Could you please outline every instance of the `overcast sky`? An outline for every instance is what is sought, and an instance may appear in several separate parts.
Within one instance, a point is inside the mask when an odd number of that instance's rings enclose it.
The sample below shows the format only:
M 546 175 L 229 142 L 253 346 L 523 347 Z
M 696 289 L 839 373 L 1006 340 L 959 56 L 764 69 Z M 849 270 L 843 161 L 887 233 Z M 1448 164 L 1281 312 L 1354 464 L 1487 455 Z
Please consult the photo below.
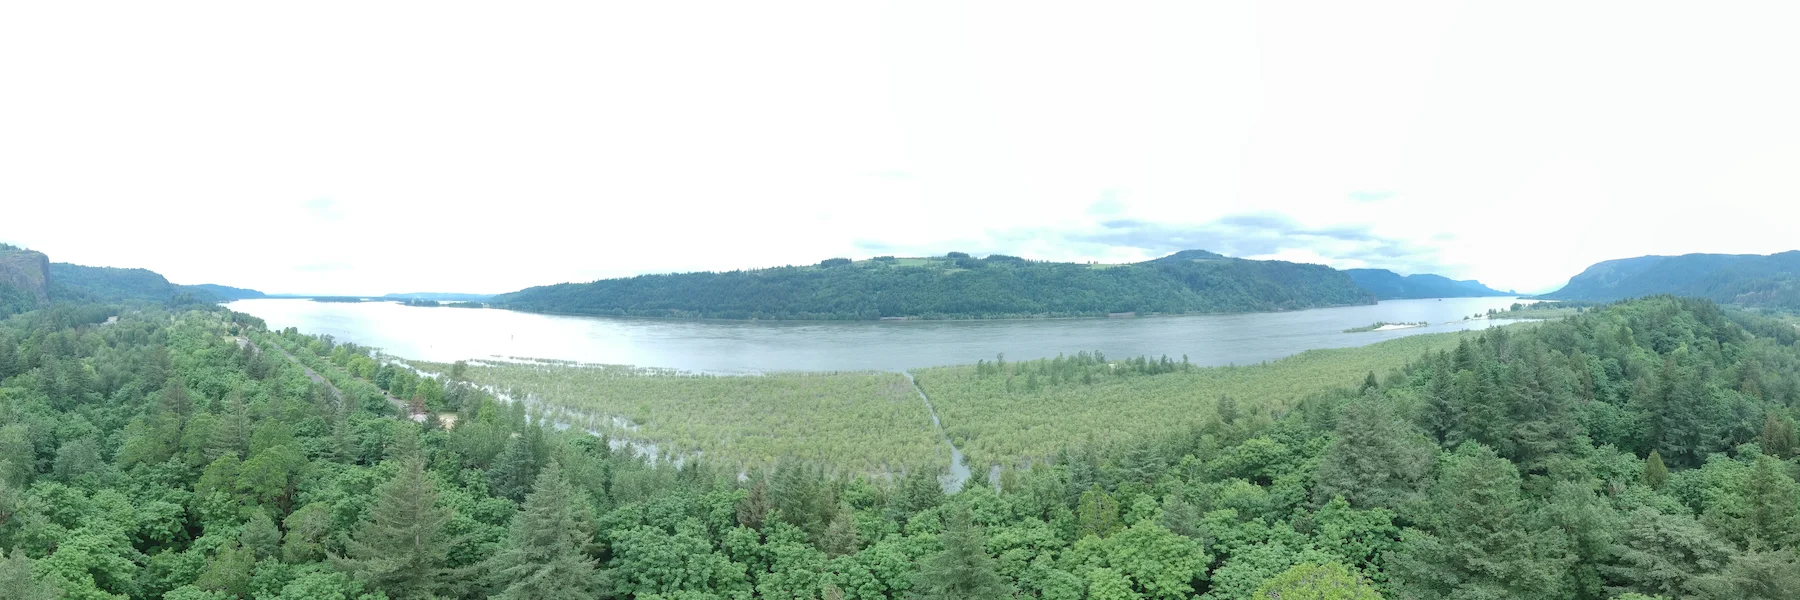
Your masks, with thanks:
M 1438 273 L 1531 292 L 1555 287 L 1594 261 L 1647 254 L 1776 252 L 1800 247 L 1800 2 L 1431 2 L 1408 3 L 1093 2 L 1081 9 L 1058 3 L 663 2 L 501 3 L 124 3 L 14 2 L 0 5 L 0 240 L 43 250 L 60 262 L 155 269 L 178 283 L 224 283 L 281 293 L 503 292 L 531 285 L 643 273 L 812 263 L 824 257 L 998 252 L 1042 259 L 1134 261 L 1195 247 L 1237 256 Z

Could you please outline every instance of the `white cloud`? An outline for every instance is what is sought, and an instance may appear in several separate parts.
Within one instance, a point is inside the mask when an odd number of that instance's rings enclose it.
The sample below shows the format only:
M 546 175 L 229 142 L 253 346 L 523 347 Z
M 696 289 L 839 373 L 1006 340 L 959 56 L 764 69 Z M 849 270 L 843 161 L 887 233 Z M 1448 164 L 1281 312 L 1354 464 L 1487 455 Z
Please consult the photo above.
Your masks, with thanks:
M 510 5 L 321 2 L 285 7 L 237 3 L 119 4 L 9 3 L 0 16 L 0 239 L 44 249 L 58 261 L 153 268 L 182 283 L 218 282 L 279 292 L 502 291 L 543 283 L 655 271 L 754 267 L 849 255 L 969 250 L 1063 259 L 1136 260 L 1146 249 L 1066 242 L 1124 218 L 1181 230 L 1252 212 L 1284 214 L 1305 229 L 1358 228 L 1419 253 L 1388 266 L 1431 265 L 1502 288 L 1547 289 L 1594 261 L 1648 253 L 1769 252 L 1793 249 L 1800 226 L 1800 92 L 1784 76 L 1800 44 L 1787 30 L 1800 8 L 1787 4 L 1505 3 L 1116 3 L 1082 6 L 1035 3 L 589 3 Z M 1370 263 L 1367 245 L 1294 238 L 1271 254 L 1354 267 Z

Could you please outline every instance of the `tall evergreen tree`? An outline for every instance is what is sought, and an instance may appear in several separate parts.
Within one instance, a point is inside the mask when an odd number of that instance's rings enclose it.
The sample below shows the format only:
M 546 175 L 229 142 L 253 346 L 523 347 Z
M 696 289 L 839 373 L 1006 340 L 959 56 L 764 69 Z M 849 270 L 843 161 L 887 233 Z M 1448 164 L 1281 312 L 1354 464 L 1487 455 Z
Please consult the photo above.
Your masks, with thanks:
M 194 584 L 200 589 L 221 592 L 235 598 L 247 597 L 256 560 L 252 550 L 234 542 L 222 548 L 212 558 Z
M 45 577 L 34 573 L 34 560 L 25 555 L 23 550 L 14 549 L 10 557 L 0 553 L 0 594 L 11 600 L 57 600 L 64 597 L 62 588 L 53 577 Z
M 1094 536 L 1103 538 L 1117 531 L 1121 526 L 1119 519 L 1119 504 L 1113 496 L 1096 485 L 1082 495 L 1078 503 L 1077 516 L 1078 537 Z
M 586 501 L 570 486 L 557 462 L 551 462 L 539 475 L 520 512 L 514 517 L 506 544 L 488 563 L 491 580 L 499 598 L 505 600 L 578 600 L 595 597 L 598 584 L 594 561 L 583 553 L 583 549 L 592 537 L 591 526 L 585 517 Z
M 1665 360 L 1654 387 L 1641 409 L 1645 411 L 1649 426 L 1647 433 L 1653 448 L 1660 451 L 1664 460 L 1678 467 L 1697 467 L 1717 445 L 1713 435 L 1714 409 L 1704 374 L 1683 366 L 1677 361 L 1677 355 L 1669 355 Z
M 760 530 L 763 526 L 769 514 L 774 509 L 768 494 L 768 486 L 766 478 L 758 474 L 750 475 L 752 482 L 746 491 L 746 495 L 735 507 L 736 522 L 741 525 Z
M 523 501 L 537 477 L 537 465 L 533 449 L 529 447 L 529 438 L 524 435 L 515 435 L 508 438 L 503 449 L 488 471 L 488 481 L 495 495 L 511 499 L 518 503 Z
M 1794 600 L 1800 597 L 1800 555 L 1791 549 L 1782 551 L 1752 550 L 1734 557 L 1725 571 L 1703 581 L 1701 585 L 1707 592 L 1704 597 L 1722 600 Z
M 399 475 L 375 488 L 375 500 L 368 517 L 345 543 L 349 558 L 335 558 L 340 565 L 389 595 L 394 600 L 431 599 L 439 593 L 456 588 L 466 573 L 447 568 L 449 552 L 458 542 L 444 530 L 454 515 L 450 510 L 437 506 L 437 491 L 420 458 L 404 458 Z
M 1796 433 L 1794 425 L 1771 410 L 1765 418 L 1760 441 L 1762 450 L 1769 455 L 1778 458 L 1785 459 L 1794 456 L 1796 449 L 1800 449 L 1800 441 L 1796 441 Z
M 1800 546 L 1800 486 L 1785 471 L 1785 463 L 1768 456 L 1759 456 L 1748 477 L 1731 493 L 1724 494 L 1708 511 L 1705 519 L 1727 537 L 1745 546 L 1782 549 Z
M 1420 427 L 1441 446 L 1453 447 L 1461 441 L 1459 427 L 1463 416 L 1455 384 L 1454 363 L 1446 355 L 1437 362 L 1437 367 L 1430 377 L 1430 383 L 1426 391 L 1425 402 L 1419 416 Z
M 216 424 L 211 431 L 211 437 L 208 449 L 210 459 L 215 459 L 226 454 L 232 454 L 241 459 L 247 455 L 253 427 L 251 418 L 242 391 L 234 390 L 227 395 L 223 409 Z
M 1558 598 L 1570 595 L 1570 556 L 1562 531 L 1535 525 L 1520 491 L 1520 477 L 1514 465 L 1484 446 L 1465 444 L 1446 463 L 1432 495 L 1431 509 L 1419 518 L 1424 529 L 1409 531 L 1393 561 L 1396 579 L 1407 597 L 1432 598 Z
M 911 515 L 938 506 L 943 500 L 944 494 L 935 469 L 920 466 L 912 468 L 905 476 L 897 495 L 897 508 L 905 515 Z
M 1607 580 L 1608 591 L 1612 593 L 1638 593 L 1651 596 L 1674 597 L 1689 597 L 1699 593 L 1706 577 L 1722 569 L 1733 554 L 1731 546 L 1688 514 L 1666 514 L 1649 507 L 1641 507 L 1627 518 L 1607 556 L 1596 568 Z
M 256 560 L 262 560 L 276 555 L 280 549 L 281 538 L 282 534 L 266 511 L 259 510 L 244 524 L 244 529 L 239 538 L 239 543 L 246 549 L 252 552 Z
M 997 572 L 995 559 L 986 551 L 986 535 L 974 522 L 968 506 L 958 505 L 948 515 L 944 531 L 938 537 L 944 550 L 922 562 L 914 582 L 913 597 L 918 600 L 995 600 L 1011 596 L 1012 589 Z
M 821 468 L 794 461 L 778 464 L 769 485 L 769 498 L 783 520 L 815 537 L 822 532 L 837 506 L 831 501 Z
M 1649 455 L 1644 461 L 1642 476 L 1643 482 L 1654 490 L 1659 490 L 1668 482 L 1669 472 L 1658 450 L 1651 450 Z
M 162 388 L 159 398 L 159 408 L 166 412 L 178 415 L 183 421 L 193 413 L 193 402 L 187 390 L 186 380 L 178 375 L 169 379 L 166 385 Z
M 840 504 L 821 535 L 817 545 L 830 556 L 840 556 L 855 553 L 861 548 L 861 541 L 853 511 L 848 505 Z
M 1396 509 L 1418 496 L 1434 464 L 1437 452 L 1434 444 L 1392 413 L 1387 402 L 1377 399 L 1357 401 L 1347 406 L 1340 417 L 1329 448 L 1321 459 L 1315 475 L 1314 501 L 1320 505 L 1340 495 L 1357 508 L 1379 507 Z
M 1550 350 L 1535 342 L 1512 343 L 1513 362 L 1504 371 L 1500 388 L 1507 405 L 1507 416 L 1512 428 L 1507 440 L 1507 456 L 1527 472 L 1540 472 L 1547 458 L 1569 451 L 1579 443 L 1580 426 L 1574 419 L 1572 384 L 1564 371 L 1558 370 L 1548 358 Z

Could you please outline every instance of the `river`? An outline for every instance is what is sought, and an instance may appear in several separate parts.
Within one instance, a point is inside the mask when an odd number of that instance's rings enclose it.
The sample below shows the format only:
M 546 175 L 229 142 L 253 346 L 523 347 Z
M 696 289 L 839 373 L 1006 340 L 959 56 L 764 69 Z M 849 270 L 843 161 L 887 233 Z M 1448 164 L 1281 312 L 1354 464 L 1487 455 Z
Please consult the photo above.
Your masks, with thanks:
M 1009 361 L 1096 350 L 1116 358 L 1165 355 L 1203 365 L 1248 364 L 1283 358 L 1309 349 L 1359 346 L 1408 335 L 1486 328 L 1500 322 L 1463 318 L 1523 301 L 1511 297 L 1387 301 L 1372 305 L 1273 313 L 1036 320 L 838 322 L 678 320 L 547 315 L 503 310 L 405 306 L 390 302 L 336 303 L 291 299 L 239 300 L 226 306 L 261 318 L 272 328 L 296 327 L 303 333 L 328 335 L 404 357 L 433 361 L 522 357 L 724 373 L 790 370 L 823 371 L 880 370 L 898 371 L 951 364 L 966 364 L 1004 353 Z M 1428 327 L 1349 333 L 1343 330 L 1377 323 L 1430 322 Z

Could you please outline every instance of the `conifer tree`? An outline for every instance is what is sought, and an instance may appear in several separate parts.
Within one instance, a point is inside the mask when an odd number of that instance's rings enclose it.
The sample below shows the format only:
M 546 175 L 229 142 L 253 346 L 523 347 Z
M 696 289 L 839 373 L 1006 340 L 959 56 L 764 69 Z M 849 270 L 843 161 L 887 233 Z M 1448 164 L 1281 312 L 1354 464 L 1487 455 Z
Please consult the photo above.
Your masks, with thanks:
M 1435 598 L 1535 598 L 1570 597 L 1570 566 L 1574 561 L 1565 535 L 1559 529 L 1535 526 L 1528 503 L 1521 497 L 1520 478 L 1515 466 L 1484 446 L 1465 444 L 1445 464 L 1432 496 L 1431 510 L 1421 516 L 1423 529 L 1407 531 L 1401 550 L 1394 555 L 1392 565 L 1404 597 Z
M 853 510 L 848 506 L 840 503 L 819 539 L 818 546 L 830 556 L 840 556 L 855 553 L 860 549 L 861 543 Z
M 169 379 L 161 391 L 159 402 L 160 409 L 166 412 L 177 415 L 184 421 L 192 413 L 193 403 L 187 391 L 186 381 L 178 375 Z
M 256 559 L 252 551 L 236 542 L 219 550 L 207 565 L 205 570 L 195 582 L 196 586 L 204 590 L 223 592 L 233 597 L 241 598 L 247 596 Z
M 240 544 L 254 554 L 255 559 L 260 560 L 276 555 L 280 548 L 282 534 L 275 524 L 272 518 L 264 511 L 258 510 L 245 525 L 239 539 Z
M 943 501 L 943 492 L 935 469 L 923 467 L 916 467 L 907 473 L 896 498 L 899 510 L 905 515 L 912 515 L 937 506 Z
M 368 517 L 345 544 L 349 557 L 336 559 L 343 567 L 384 591 L 394 600 L 410 600 L 432 598 L 438 592 L 455 587 L 464 573 L 447 569 L 449 550 L 458 543 L 444 529 L 454 515 L 448 510 L 438 506 L 435 485 L 425 471 L 423 461 L 415 457 L 404 458 L 399 475 L 375 488 L 375 500 Z
M 983 531 L 973 523 L 972 514 L 966 506 L 958 505 L 948 516 L 944 530 L 938 538 L 944 550 L 921 563 L 912 591 L 916 600 L 985 600 L 1007 598 L 1012 594 L 1012 590 L 996 571 L 995 560 L 986 550 L 986 537 Z
M 1796 433 L 1793 425 L 1772 411 L 1766 415 L 1761 437 L 1761 448 L 1768 455 L 1783 459 L 1793 456 L 1796 448 L 1800 446 L 1800 441 L 1796 441 Z
M 1078 537 L 1094 536 L 1105 537 L 1120 529 L 1118 502 L 1109 494 L 1096 485 L 1081 495 L 1077 510 L 1078 526 Z
M 241 459 L 247 455 L 253 427 L 242 391 L 234 390 L 227 395 L 223 411 L 212 431 L 208 450 L 210 459 L 215 459 L 226 454 L 232 454 Z
M 795 462 L 785 462 L 778 465 L 769 485 L 769 497 L 783 520 L 812 536 L 817 536 L 823 531 L 836 505 L 829 501 L 822 471 L 815 467 Z
M 1411 425 L 1392 414 L 1388 403 L 1378 400 L 1357 401 L 1347 407 L 1340 418 L 1329 448 L 1321 459 L 1315 475 L 1314 500 L 1320 505 L 1340 495 L 1357 508 L 1399 508 L 1407 501 L 1416 496 L 1433 467 L 1437 452 L 1432 442 L 1415 431 Z
M 489 484 L 495 495 L 522 502 L 526 496 L 537 476 L 536 464 L 532 449 L 528 447 L 528 439 L 522 435 L 516 435 L 508 438 L 502 451 L 497 457 L 488 471 Z
M 760 530 L 763 526 L 769 513 L 773 508 L 768 496 L 768 486 L 765 478 L 753 475 L 753 482 L 747 491 L 746 497 L 738 503 L 735 510 L 736 521 L 741 525 Z
M 1450 361 L 1446 359 L 1439 361 L 1438 369 L 1432 374 L 1426 393 L 1424 406 L 1419 415 L 1419 424 L 1428 435 L 1441 445 L 1452 447 L 1459 441 L 1458 426 L 1461 419 L 1461 410 L 1454 385 L 1455 372 Z
M 1707 593 L 1707 597 L 1737 600 L 1792 600 L 1800 594 L 1800 555 L 1793 550 L 1774 551 L 1754 549 L 1734 557 L 1725 571 L 1708 578 L 1699 584 Z
M 539 475 L 520 512 L 513 519 L 506 545 L 487 563 L 497 598 L 508 600 L 577 600 L 595 597 L 598 582 L 594 561 L 582 551 L 591 538 L 591 526 L 585 517 L 586 501 L 570 486 L 557 462 L 551 462 Z
M 57 600 L 63 597 L 61 588 L 53 578 L 40 576 L 34 573 L 34 560 L 25 555 L 22 549 L 15 549 L 10 557 L 0 554 L 0 592 L 4 592 L 4 597 L 13 600 Z
M 1652 450 L 1644 462 L 1643 473 L 1643 482 L 1653 489 L 1659 490 L 1667 483 L 1669 472 L 1658 450 Z
M 1730 494 L 1723 495 L 1718 503 L 1709 509 L 1706 520 L 1728 537 L 1746 546 L 1782 549 L 1800 545 L 1800 485 L 1784 472 L 1784 463 L 1768 456 L 1759 456 L 1747 479 Z

